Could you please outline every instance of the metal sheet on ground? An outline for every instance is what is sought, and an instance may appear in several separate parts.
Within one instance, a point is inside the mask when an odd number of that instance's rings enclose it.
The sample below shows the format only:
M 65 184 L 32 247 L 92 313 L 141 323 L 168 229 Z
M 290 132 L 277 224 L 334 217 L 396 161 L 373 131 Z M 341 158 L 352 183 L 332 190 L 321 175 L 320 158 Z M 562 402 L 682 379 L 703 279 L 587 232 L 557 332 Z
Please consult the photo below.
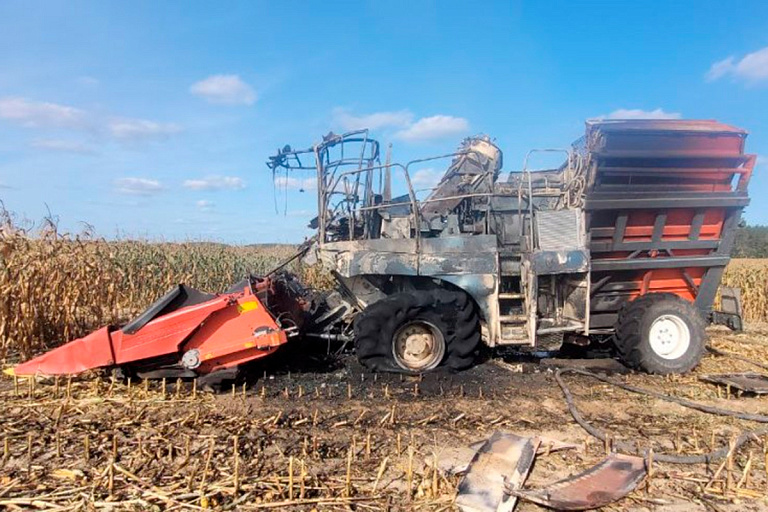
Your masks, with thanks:
M 631 492 L 646 475 L 645 459 L 639 457 L 613 453 L 595 466 L 581 473 L 553 483 L 542 489 L 530 489 L 522 490 L 508 487 L 507 492 L 522 499 L 559 510 L 588 510 L 605 506 L 622 498 Z
M 505 483 L 512 488 L 519 488 L 524 482 L 532 465 L 540 440 L 536 438 L 527 438 L 508 433 L 495 432 L 475 454 L 464 477 L 459 485 L 456 505 L 464 512 L 505 512 L 513 509 L 517 501 L 516 497 L 504 493 Z
M 701 380 L 712 383 L 727 386 L 747 392 L 758 394 L 768 394 L 768 376 L 751 372 L 746 373 L 706 375 L 700 377 Z
M 468 470 L 469 466 L 478 450 L 485 444 L 487 440 L 482 440 L 466 446 L 454 447 L 448 447 L 441 450 L 438 460 L 438 467 L 442 472 L 452 475 L 459 475 L 464 473 Z M 563 450 L 579 449 L 579 445 L 562 441 L 548 437 L 538 436 L 539 443 L 536 455 L 548 454 Z

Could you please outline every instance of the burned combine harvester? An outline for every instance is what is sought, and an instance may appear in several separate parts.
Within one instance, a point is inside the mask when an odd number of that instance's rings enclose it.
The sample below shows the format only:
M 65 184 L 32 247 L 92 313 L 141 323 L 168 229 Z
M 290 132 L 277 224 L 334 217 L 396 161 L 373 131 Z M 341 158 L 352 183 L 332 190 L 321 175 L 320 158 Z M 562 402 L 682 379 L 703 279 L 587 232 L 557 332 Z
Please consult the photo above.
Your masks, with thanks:
M 565 162 L 556 170 L 530 171 L 526 162 L 521 171 L 502 173 L 502 151 L 485 135 L 466 139 L 456 153 L 399 164 L 380 161 L 379 145 L 365 130 L 339 135 L 329 134 L 321 143 L 300 152 L 284 147 L 268 164 L 275 174 L 300 169 L 317 171 L 319 216 L 311 222 L 318 232 L 314 252 L 335 275 L 340 292 L 315 327 L 325 327 L 324 337 L 345 336 L 343 328 L 353 321 L 356 352 L 361 362 L 371 370 L 421 373 L 442 366 L 459 370 L 471 366 L 482 338 L 486 345 L 554 348 L 565 342 L 584 344 L 592 337 L 611 338 L 626 365 L 653 373 L 686 372 L 698 364 L 705 347 L 705 327 L 708 322 L 724 323 L 735 329 L 741 325 L 738 309 L 717 313 L 711 310 L 730 253 L 742 209 L 748 204 L 747 187 L 756 157 L 744 153 L 746 131 L 712 121 L 588 121 L 585 136 L 563 153 Z M 449 168 L 435 187 L 423 192 L 414 188 L 415 168 L 450 159 Z M 399 185 L 405 193 L 393 198 L 392 188 Z
M 292 337 L 301 335 L 355 342 L 358 359 L 371 370 L 422 373 L 441 367 L 460 370 L 473 364 L 479 345 L 555 348 L 564 342 L 585 343 L 594 336 L 613 339 L 625 364 L 654 373 L 684 372 L 696 366 L 704 350 L 706 322 L 741 326 L 737 296 L 723 296 L 722 305 L 733 304 L 726 313 L 711 310 L 732 247 L 741 212 L 748 202 L 747 187 L 756 156 L 743 154 L 746 132 L 712 121 L 588 121 L 585 137 L 564 153 L 566 162 L 555 170 L 530 171 L 525 163 L 521 172 L 502 173 L 502 151 L 486 136 L 467 138 L 456 153 L 399 164 L 380 161 L 379 145 L 365 130 L 327 137 L 307 150 L 295 151 L 287 146 L 267 163 L 274 174 L 307 169 L 317 173 L 318 215 L 311 224 L 319 231 L 311 250 L 298 253 L 320 258 L 336 277 L 338 289 L 319 300 L 290 275 L 275 271 L 264 277 L 251 276 L 216 296 L 178 285 L 123 328 L 108 326 L 13 368 L 16 375 L 71 374 L 99 367 L 119 367 L 125 374 L 148 378 L 201 378 L 212 387 L 235 376 L 244 364 L 269 356 Z M 420 191 L 425 165 L 438 165 L 441 160 L 450 164 L 437 185 Z

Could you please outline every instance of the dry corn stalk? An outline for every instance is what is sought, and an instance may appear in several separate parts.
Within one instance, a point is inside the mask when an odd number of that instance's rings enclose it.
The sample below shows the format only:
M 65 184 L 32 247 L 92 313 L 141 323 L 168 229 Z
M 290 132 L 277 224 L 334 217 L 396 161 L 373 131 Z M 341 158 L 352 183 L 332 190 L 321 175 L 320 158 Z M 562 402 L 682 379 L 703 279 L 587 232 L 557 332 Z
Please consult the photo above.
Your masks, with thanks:
M 199 242 L 172 243 L 129 240 L 109 241 L 95 237 L 89 228 L 78 234 L 60 233 L 54 219 L 46 219 L 40 227 L 24 227 L 0 205 L 0 357 L 28 358 L 35 353 L 83 335 L 102 325 L 123 323 L 140 312 L 178 282 L 209 292 L 222 291 L 249 273 L 263 274 L 291 255 L 295 249 L 289 245 L 257 246 L 231 246 L 217 243 Z M 294 266 L 292 270 L 301 272 L 303 280 L 311 285 L 328 286 L 321 270 Z

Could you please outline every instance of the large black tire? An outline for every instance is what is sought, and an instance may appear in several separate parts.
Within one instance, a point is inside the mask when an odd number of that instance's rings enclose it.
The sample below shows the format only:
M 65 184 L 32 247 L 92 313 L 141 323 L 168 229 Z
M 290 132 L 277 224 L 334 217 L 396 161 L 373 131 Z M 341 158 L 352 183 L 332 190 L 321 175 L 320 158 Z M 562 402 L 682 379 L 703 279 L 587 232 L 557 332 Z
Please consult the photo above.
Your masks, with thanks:
M 393 345 L 395 335 L 401 327 L 416 321 L 428 322 L 439 329 L 445 344 L 445 353 L 438 366 L 454 370 L 462 370 L 472 366 L 476 356 L 480 339 L 479 317 L 474 304 L 465 293 L 440 289 L 408 292 L 394 294 L 371 305 L 356 317 L 354 325 L 356 353 L 361 364 L 373 371 L 415 373 L 398 364 L 393 354 Z
M 693 369 L 700 361 L 705 350 L 706 341 L 705 322 L 703 316 L 693 304 L 671 293 L 653 293 L 641 296 L 629 303 L 620 311 L 616 331 L 616 346 L 621 359 L 627 366 L 653 374 L 685 373 Z M 683 340 L 687 339 L 687 345 Z

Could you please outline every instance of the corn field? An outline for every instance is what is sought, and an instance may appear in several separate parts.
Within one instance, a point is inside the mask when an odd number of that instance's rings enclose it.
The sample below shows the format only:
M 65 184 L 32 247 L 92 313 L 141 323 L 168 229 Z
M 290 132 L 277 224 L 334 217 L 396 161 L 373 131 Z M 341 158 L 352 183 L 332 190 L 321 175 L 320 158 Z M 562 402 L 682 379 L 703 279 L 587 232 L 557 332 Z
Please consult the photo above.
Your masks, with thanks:
M 26 358 L 41 350 L 87 333 L 98 326 L 123 323 L 140 312 L 174 285 L 181 283 L 206 291 L 222 291 L 249 273 L 263 274 L 291 255 L 295 249 L 291 246 L 233 246 L 206 242 L 158 243 L 142 241 L 108 241 L 96 238 L 87 231 L 75 235 L 61 234 L 50 220 L 33 233 L 18 227 L 7 213 L 0 211 L 0 360 L 10 356 Z M 745 319 L 749 322 L 768 321 L 768 260 L 745 259 L 732 261 L 724 277 L 724 284 L 742 288 Z M 327 276 L 316 268 L 294 268 L 300 272 L 304 281 L 313 286 L 327 286 Z
M 222 291 L 248 274 L 265 273 L 293 254 L 293 246 L 245 247 L 211 243 L 152 243 L 137 241 L 108 242 L 85 233 L 74 235 L 61 235 L 51 221 L 33 235 L 15 225 L 6 213 L 0 225 L 0 358 L 4 359 L 11 354 L 25 358 L 40 350 L 86 334 L 95 327 L 110 324 L 119 324 L 136 315 L 176 284 L 182 283 L 206 291 Z
M 734 259 L 727 268 L 723 278 L 723 285 L 740 288 L 743 306 L 743 315 L 746 320 L 752 322 L 763 322 L 768 321 L 768 259 Z

